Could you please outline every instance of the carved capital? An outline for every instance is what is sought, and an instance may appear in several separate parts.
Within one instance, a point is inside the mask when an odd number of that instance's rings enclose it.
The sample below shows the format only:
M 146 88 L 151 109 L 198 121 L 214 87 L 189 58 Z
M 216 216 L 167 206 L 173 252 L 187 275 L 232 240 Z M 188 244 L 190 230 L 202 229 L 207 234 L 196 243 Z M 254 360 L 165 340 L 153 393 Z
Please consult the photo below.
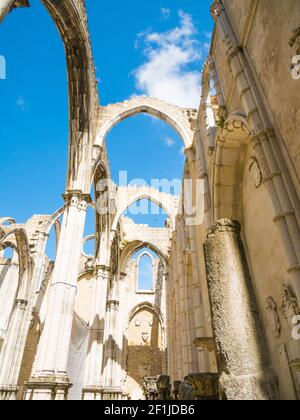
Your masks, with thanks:
M 19 309 L 25 311 L 27 307 L 28 303 L 28 301 L 26 300 L 21 299 L 17 299 L 15 302 L 15 309 Z
M 73 190 L 68 190 L 67 193 L 63 195 L 63 197 L 67 205 L 71 207 L 72 206 L 76 207 L 81 210 L 86 210 L 88 205 L 88 204 L 92 203 L 92 199 L 90 195 L 91 194 L 86 194 L 81 191 Z
M 107 280 L 109 277 L 111 272 L 111 268 L 107 266 L 103 265 L 97 265 L 95 268 L 95 275 L 96 275 L 98 279 L 103 280 Z
M 208 234 L 208 238 L 220 232 L 233 232 L 239 235 L 241 231 L 241 226 L 239 222 L 234 220 L 228 219 L 219 219 L 215 224 L 209 231 Z
M 119 301 L 115 300 L 111 300 L 107 301 L 107 309 L 110 310 L 118 310 L 119 306 Z

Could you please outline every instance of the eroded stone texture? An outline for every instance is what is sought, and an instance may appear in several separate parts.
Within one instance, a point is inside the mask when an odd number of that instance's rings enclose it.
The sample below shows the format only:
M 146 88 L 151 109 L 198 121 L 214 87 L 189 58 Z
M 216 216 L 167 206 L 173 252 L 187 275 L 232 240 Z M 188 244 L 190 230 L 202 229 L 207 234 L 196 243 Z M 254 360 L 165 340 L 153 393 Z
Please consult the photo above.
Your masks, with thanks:
M 206 260 L 207 280 L 211 304 L 213 328 L 216 342 L 219 369 L 221 373 L 220 384 L 222 392 L 227 399 L 234 400 L 263 400 L 276 399 L 277 395 L 275 380 L 269 368 L 269 359 L 268 350 L 260 318 L 253 286 L 243 245 L 240 236 L 240 224 L 235 221 L 225 219 L 217 222 L 211 230 L 204 245 Z

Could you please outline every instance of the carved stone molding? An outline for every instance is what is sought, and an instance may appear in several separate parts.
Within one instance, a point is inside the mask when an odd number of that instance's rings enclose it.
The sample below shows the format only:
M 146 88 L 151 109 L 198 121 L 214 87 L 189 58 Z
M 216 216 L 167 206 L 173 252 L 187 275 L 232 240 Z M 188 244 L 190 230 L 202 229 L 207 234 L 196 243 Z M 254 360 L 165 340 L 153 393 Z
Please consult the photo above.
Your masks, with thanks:
M 263 175 L 258 161 L 256 157 L 251 157 L 249 168 L 249 171 L 254 181 L 255 187 L 255 188 L 259 188 L 262 184 L 263 180 Z
M 117 311 L 119 307 L 119 301 L 115 300 L 109 300 L 107 303 L 107 309 L 109 310 L 113 310 Z
M 266 299 L 266 309 L 268 316 L 269 326 L 272 332 L 275 336 L 275 337 L 279 338 L 281 334 L 281 324 L 278 313 L 277 309 L 277 305 L 274 299 L 271 296 Z
M 289 324 L 291 328 L 294 327 L 293 320 L 294 317 L 300 314 L 300 310 L 299 305 L 297 299 L 294 294 L 288 286 L 284 284 L 283 287 L 283 297 L 282 302 L 281 311 L 284 316 L 286 320 Z
M 17 299 L 15 303 L 15 308 L 24 311 L 26 310 L 28 303 L 28 301 L 26 300 L 21 299 Z

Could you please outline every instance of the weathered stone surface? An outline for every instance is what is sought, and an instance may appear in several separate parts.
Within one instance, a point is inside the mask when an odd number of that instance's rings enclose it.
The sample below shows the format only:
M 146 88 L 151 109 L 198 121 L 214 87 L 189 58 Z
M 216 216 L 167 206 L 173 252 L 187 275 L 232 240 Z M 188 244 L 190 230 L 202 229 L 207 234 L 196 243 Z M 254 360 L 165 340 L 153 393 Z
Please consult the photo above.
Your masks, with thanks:
M 268 349 L 257 305 L 256 298 L 242 241 L 240 237 L 240 224 L 235 221 L 224 219 L 218 221 L 210 231 L 204 246 L 206 261 L 207 278 L 212 314 L 212 321 L 217 351 L 217 355 L 220 373 L 220 384 L 222 392 L 227 399 L 234 400 L 276 399 L 277 395 L 276 388 L 276 382 L 269 369 L 269 360 Z

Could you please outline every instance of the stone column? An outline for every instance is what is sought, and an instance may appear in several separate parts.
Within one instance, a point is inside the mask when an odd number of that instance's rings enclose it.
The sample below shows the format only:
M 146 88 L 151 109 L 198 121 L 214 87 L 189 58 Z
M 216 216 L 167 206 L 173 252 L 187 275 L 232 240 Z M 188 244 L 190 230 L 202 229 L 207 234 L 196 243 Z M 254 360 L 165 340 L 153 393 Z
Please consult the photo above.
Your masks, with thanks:
M 119 308 L 119 300 L 109 300 L 107 304 L 107 309 L 105 330 L 105 350 L 103 376 L 103 383 L 104 387 L 103 392 L 103 399 L 109 400 L 120 399 L 122 392 L 120 385 L 119 378 L 114 377 L 114 374 L 117 368 L 116 364 L 118 363 L 118 352 L 120 352 L 117 343 L 117 316 Z
M 91 197 L 76 191 L 71 191 L 64 197 L 68 203 L 68 209 L 64 214 L 56 261 L 53 274 L 45 323 L 43 331 L 38 348 L 34 374 L 27 385 L 27 392 L 26 399 L 43 400 L 48 400 L 52 399 L 63 400 L 67 398 L 68 390 L 71 386 L 67 374 L 67 363 L 72 329 L 75 299 L 77 290 L 77 283 L 81 252 L 81 248 L 85 224 L 87 205 Z
M 24 348 L 27 334 L 26 333 L 29 322 L 27 326 L 26 320 L 28 301 L 26 300 L 17 299 L 13 310 L 6 339 L 5 339 L 0 359 L 1 365 L 0 384 L 0 400 L 16 400 L 17 394 L 19 389 L 17 385 L 20 368 L 22 360 L 23 352 L 19 350 Z
M 114 282 L 111 292 L 111 297 L 107 304 L 107 309 L 105 331 L 105 354 L 104 359 L 103 382 L 104 388 L 103 399 L 120 399 L 123 393 L 122 384 L 123 368 L 122 364 L 123 354 L 123 333 L 124 321 L 123 317 L 124 313 L 123 309 L 125 289 L 126 273 L 120 273 L 118 280 Z
M 277 398 L 277 387 L 269 367 L 268 350 L 262 325 L 260 318 L 255 294 L 244 248 L 240 235 L 241 228 L 238 222 L 226 219 L 218 221 L 210 231 L 204 246 L 206 262 L 207 279 L 211 305 L 212 318 L 220 375 L 220 386 L 223 397 L 229 400 L 273 400 Z
M 104 351 L 104 330 L 106 310 L 107 300 L 108 284 L 111 268 L 104 266 L 98 266 L 96 269 L 96 275 L 93 281 L 93 298 L 90 321 L 90 329 L 89 346 L 87 358 L 85 384 L 83 391 L 83 400 L 100 400 L 102 397 L 102 392 L 103 388 L 102 379 L 103 355 Z
M 126 283 L 127 273 L 121 273 L 119 278 L 118 287 L 118 299 L 119 303 L 117 315 L 116 328 L 116 363 L 115 363 L 113 375 L 115 383 L 114 384 L 115 387 L 122 387 L 123 383 L 122 382 L 124 376 L 123 355 L 123 349 L 124 317 L 124 313 L 125 313 L 124 309 L 125 287 Z

